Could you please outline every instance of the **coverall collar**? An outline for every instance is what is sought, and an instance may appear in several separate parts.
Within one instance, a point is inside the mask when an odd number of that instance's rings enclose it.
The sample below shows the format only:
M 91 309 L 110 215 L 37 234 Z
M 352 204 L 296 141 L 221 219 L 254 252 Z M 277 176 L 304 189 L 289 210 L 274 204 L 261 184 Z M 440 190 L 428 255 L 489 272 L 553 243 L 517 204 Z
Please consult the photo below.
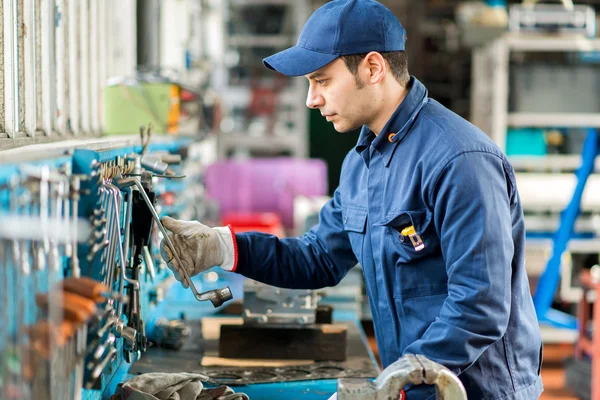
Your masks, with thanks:
M 405 137 L 421 109 L 428 102 L 428 92 L 425 86 L 417 79 L 412 75 L 409 84 L 409 92 L 377 137 L 367 126 L 363 126 L 355 149 L 360 154 L 372 144 L 375 150 L 379 152 L 384 159 L 386 168 L 388 166 L 393 155 L 397 144 Z

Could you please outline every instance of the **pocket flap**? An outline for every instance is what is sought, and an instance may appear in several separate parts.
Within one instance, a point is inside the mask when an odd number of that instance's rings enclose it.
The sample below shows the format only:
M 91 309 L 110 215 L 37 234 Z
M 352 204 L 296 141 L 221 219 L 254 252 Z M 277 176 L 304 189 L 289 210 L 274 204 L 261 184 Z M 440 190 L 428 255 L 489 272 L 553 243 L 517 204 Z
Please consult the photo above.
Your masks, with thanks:
M 413 210 L 409 211 L 394 211 L 390 212 L 382 219 L 374 225 L 381 226 L 389 226 L 395 228 L 400 228 L 407 227 L 411 225 L 414 226 L 417 231 L 421 231 L 426 218 L 427 212 L 426 210 Z
M 343 217 L 344 230 L 349 231 L 355 232 L 364 233 L 365 230 L 368 213 L 367 209 L 355 207 L 349 207 L 345 209 Z

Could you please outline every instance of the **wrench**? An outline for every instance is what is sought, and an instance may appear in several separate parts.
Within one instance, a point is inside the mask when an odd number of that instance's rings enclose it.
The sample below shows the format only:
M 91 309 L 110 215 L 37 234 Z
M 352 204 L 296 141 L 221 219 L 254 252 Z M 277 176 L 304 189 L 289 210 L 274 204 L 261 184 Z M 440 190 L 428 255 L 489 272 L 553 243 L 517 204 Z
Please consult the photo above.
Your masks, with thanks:
M 116 336 L 112 333 L 109 333 L 106 340 L 98 345 L 95 349 L 90 349 L 89 354 L 92 356 L 93 360 L 99 360 L 105 352 L 107 348 L 113 346 L 116 340 Z M 94 364 L 91 360 L 88 364 L 88 369 L 92 369 Z
M 139 291 L 140 287 L 139 281 L 127 278 L 125 270 L 129 263 L 124 254 L 123 244 L 121 240 L 117 240 L 116 246 L 119 253 L 119 258 L 121 262 L 120 273 L 121 278 L 119 291 L 119 295 L 123 297 L 124 287 L 124 283 L 126 282 L 132 285 Z M 115 216 L 120 214 L 118 203 L 120 196 L 120 192 L 118 188 L 111 184 L 106 184 L 107 188 L 113 190 L 113 206 Z M 122 299 L 119 303 L 118 313 L 117 315 L 120 320 L 121 314 L 122 316 L 123 302 Z M 115 221 L 115 230 L 121 233 L 121 229 L 118 217 Z M 127 200 L 131 203 L 131 197 Z
M 69 196 L 71 189 L 71 183 L 67 182 L 65 186 L 65 190 L 63 200 L 63 219 L 65 223 L 69 220 L 71 213 L 71 206 Z M 73 246 L 71 241 L 67 237 L 65 248 L 65 255 L 68 257 L 72 257 L 73 251 Z M 70 230 L 67 231 L 70 233 Z
M 75 379 L 75 400 L 81 400 L 82 396 L 83 381 L 84 375 L 84 357 L 86 352 L 86 348 L 88 327 L 86 322 L 78 331 L 76 354 Z
M 87 260 L 91 263 L 96 257 L 99 252 L 104 250 L 110 243 L 110 240 L 106 240 L 99 243 L 94 243 L 89 252 L 87 256 Z M 106 285 L 106 282 L 102 282 L 105 283 Z
M 19 262 L 14 284 L 16 298 L 14 303 L 17 307 L 16 311 L 18 315 L 17 318 L 17 328 L 14 343 L 15 349 L 21 349 L 23 344 L 24 330 L 27 322 L 27 318 L 30 308 L 28 303 L 31 298 L 28 294 L 28 290 L 24 291 L 20 290 L 23 283 L 27 283 L 27 287 L 31 281 L 32 277 L 31 271 L 30 248 L 26 240 L 19 240 L 19 245 L 20 253 L 18 254 Z M 31 210 L 27 210 L 27 206 L 31 206 L 31 199 L 30 192 L 28 196 L 24 195 L 20 201 L 21 213 L 31 212 Z M 21 392 L 23 389 L 23 382 L 20 375 L 17 375 L 16 382 L 16 386 Z
M 2 269 L 2 282 L 0 282 L 0 286 L 1 300 L 3 304 L 9 306 L 0 307 L 0 318 L 4 321 L 10 321 L 9 314 L 9 310 L 11 303 L 9 293 L 8 294 L 10 284 L 8 270 L 15 270 L 11 264 L 10 266 L 10 258 L 9 254 L 11 249 L 11 243 L 6 240 L 0 239 L 0 261 L 4 267 Z M 0 343 L 2 343 L 4 347 L 8 346 L 9 334 L 9 324 L 4 324 L 0 329 Z M 0 392 L 0 398 L 6 398 L 9 396 L 6 392 L 8 386 L 8 382 L 5 382 L 2 389 Z
M 121 215 L 122 197 L 118 188 L 111 184 L 106 184 L 112 199 L 114 219 L 114 224 L 113 231 L 114 229 L 115 251 L 119 253 L 115 254 L 112 258 L 110 273 L 111 275 L 111 288 L 114 284 L 113 280 L 115 275 L 114 271 L 116 264 L 117 254 L 121 263 L 120 267 L 123 272 L 123 277 L 127 267 L 129 266 L 129 259 L 124 256 L 121 225 Z M 139 281 L 132 279 L 125 279 L 128 283 L 133 284 L 139 289 Z M 123 295 L 121 291 L 119 295 Z
M 108 271 L 109 264 L 111 263 L 114 258 L 114 234 L 113 211 L 111 207 L 109 207 L 110 201 L 108 190 L 105 186 L 105 182 L 104 182 L 100 189 L 102 201 L 102 208 L 106 215 L 108 236 L 107 243 L 108 246 L 104 247 L 100 261 L 102 265 L 101 273 L 104 278 L 103 280 L 106 285 L 109 285 L 110 277 Z
M 65 194 L 65 182 L 64 181 L 56 183 L 56 198 L 53 197 L 51 203 L 51 212 L 54 216 L 53 220 L 55 226 L 59 224 L 62 213 L 64 201 L 63 199 Z M 50 256 L 48 261 L 49 265 L 49 274 L 55 275 L 58 272 L 60 264 L 60 252 L 56 237 L 52 237 L 50 241 L 51 247 Z M 50 275 L 48 278 L 48 284 L 50 287 L 50 281 L 53 280 Z
M 99 190 L 101 198 L 101 208 L 105 223 L 107 224 L 108 238 L 110 240 L 112 240 L 112 210 L 109 206 L 109 202 L 110 198 L 109 197 L 107 188 L 105 187 L 105 183 L 104 181 Z M 109 255 L 108 253 L 111 249 L 106 249 L 103 253 L 100 261 L 104 263 Z M 103 265 L 103 274 L 104 270 L 105 265 Z
M 76 277 L 80 277 L 81 272 L 80 270 L 78 254 L 77 231 L 78 214 L 81 185 L 81 180 L 79 176 L 73 175 L 71 179 L 71 190 L 70 195 L 72 203 L 72 213 L 71 228 L 73 233 L 72 254 L 72 276 Z
M 121 214 L 119 210 L 121 197 L 120 191 L 116 186 L 107 183 L 106 186 L 112 193 L 113 201 L 113 214 L 118 218 L 115 218 L 115 232 L 119 235 L 115 240 L 119 258 L 121 262 L 120 271 L 121 271 L 120 278 L 119 295 L 123 297 L 125 281 L 131 285 L 132 293 L 130 297 L 131 306 L 132 310 L 136 310 L 140 307 L 139 300 L 140 284 L 138 279 L 129 279 L 126 275 L 126 269 L 129 264 L 129 260 L 125 256 L 123 245 L 120 235 L 121 229 L 120 221 L 118 217 Z M 128 362 L 132 362 L 132 351 L 137 354 L 137 358 L 139 358 L 140 348 L 145 349 L 145 335 L 143 322 L 138 319 L 139 325 L 136 324 L 136 328 L 129 326 L 122 329 L 120 334 L 124 339 L 124 343 L 131 342 L 131 346 L 124 346 L 125 353 L 124 356 Z M 126 220 L 127 227 L 125 233 L 127 238 L 129 234 L 130 218 L 127 217 L 131 215 L 129 207 L 132 202 L 132 197 L 128 197 L 128 207 Z M 118 317 L 120 320 L 123 310 L 124 302 L 122 298 L 119 302 L 118 313 Z M 137 346 L 138 340 L 143 346 Z M 138 332 L 137 328 L 141 328 L 141 332 Z M 136 271 L 134 271 L 134 276 L 137 276 Z M 138 317 L 142 314 L 138 312 Z
M 105 228 L 107 223 L 106 218 L 103 217 L 105 216 L 103 216 L 96 218 L 92 218 L 92 226 L 95 228 Z M 102 203 L 99 205 L 102 206 Z
M 144 189 L 139 180 L 132 178 L 127 178 L 117 177 L 115 180 L 116 185 L 122 190 L 132 186 L 137 186 L 139 191 L 151 212 L 155 222 L 163 234 L 164 238 L 171 250 L 174 257 L 180 266 L 183 265 L 171 241 L 168 233 L 160 221 L 159 216 L 144 190 Z M 183 275 L 197 300 L 200 301 L 210 300 L 214 307 L 218 307 L 227 301 L 233 298 L 229 287 L 208 291 L 203 293 L 199 293 L 189 275 L 185 269 L 181 268 Z
M 108 286 L 112 288 L 114 284 L 115 270 L 117 259 L 119 255 L 120 246 L 122 246 L 120 235 L 120 228 L 119 221 L 121 199 L 119 195 L 108 182 L 104 185 L 107 195 L 107 207 L 109 207 L 110 219 L 110 239 L 113 245 L 111 247 L 109 253 L 109 258 L 106 263 L 108 279 Z M 126 262 L 121 259 L 122 266 Z
M 155 278 L 155 268 L 153 260 L 148 248 L 148 246 L 144 246 L 143 250 L 143 254 L 147 272 L 150 276 L 152 282 L 154 282 Z
M 113 359 L 117 352 L 117 348 L 111 347 L 109 351 L 101 362 L 92 370 L 91 375 L 91 381 L 86 386 L 87 389 L 91 389 L 94 381 L 100 376 L 102 372 L 106 367 L 109 362 Z
M 41 224 L 44 231 L 45 232 L 49 231 L 45 228 L 48 226 L 50 206 L 50 186 L 51 182 L 49 176 L 50 171 L 46 165 L 42 169 L 39 190 L 39 198 L 40 214 Z M 43 251 L 46 258 L 49 254 L 50 248 L 49 237 L 45 236 L 43 242 Z

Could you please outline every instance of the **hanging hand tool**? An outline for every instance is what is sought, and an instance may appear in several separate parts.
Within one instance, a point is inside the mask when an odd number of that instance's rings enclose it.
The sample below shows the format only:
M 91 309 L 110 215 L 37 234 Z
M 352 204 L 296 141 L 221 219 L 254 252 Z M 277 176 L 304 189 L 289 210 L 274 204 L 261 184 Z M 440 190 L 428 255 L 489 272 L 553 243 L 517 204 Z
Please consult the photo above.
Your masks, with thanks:
M 76 175 L 72 175 L 71 180 L 71 190 L 70 195 L 72 207 L 72 230 L 74 233 L 77 232 L 78 215 L 80 194 L 81 186 L 81 177 Z M 77 239 L 74 237 L 72 245 L 73 249 L 71 259 L 71 275 L 75 277 L 80 277 L 80 271 L 78 253 L 78 246 Z
M 99 360 L 105 352 L 108 347 L 114 346 L 116 340 L 116 336 L 111 333 L 107 336 L 106 340 L 96 345 L 90 346 L 88 351 L 93 360 Z M 90 361 L 87 365 L 88 369 L 92 369 L 94 365 L 94 361 Z
M 97 315 L 98 310 L 95 302 L 73 293 L 63 292 L 57 296 L 45 294 L 40 294 L 36 295 L 36 304 L 43 310 L 48 310 L 51 304 L 58 304 L 62 309 L 64 314 L 64 318 L 73 321 L 81 323 L 87 322 L 93 316 Z
M 152 282 L 154 282 L 156 273 L 155 270 L 154 262 L 150 253 L 148 246 L 144 246 L 143 249 L 143 253 L 144 259 L 146 266 L 146 272 L 150 277 Z
M 135 190 L 128 193 L 131 197 L 127 199 L 132 202 L 131 217 L 131 230 L 128 232 L 131 236 L 132 255 L 131 276 L 133 280 L 140 281 L 140 269 L 142 268 L 143 256 L 143 250 L 150 242 L 153 221 L 150 207 L 154 205 L 156 196 L 152 188 L 151 178 L 143 173 L 141 184 L 144 192 L 144 196 L 141 195 L 141 190 Z M 137 350 L 142 352 L 146 350 L 147 346 L 147 339 L 145 333 L 145 324 L 143 320 L 139 287 L 130 286 L 129 291 L 130 303 L 127 311 L 128 317 L 128 326 L 133 327 L 138 333 L 138 337 Z M 151 203 L 145 203 L 144 198 L 148 198 Z M 126 353 L 127 359 L 131 353 Z
M 107 286 L 89 277 L 67 277 L 60 282 L 55 289 L 60 289 L 86 298 L 96 303 L 102 303 L 107 301 L 112 295 Z
M 45 359 L 50 360 L 51 344 L 58 347 L 62 347 L 66 345 L 68 341 L 75 333 L 79 325 L 77 322 L 65 320 L 58 325 L 46 320 L 42 320 L 24 330 L 30 338 L 30 349 L 37 352 L 37 354 Z
M 150 211 L 155 222 L 163 234 L 166 241 L 175 259 L 179 265 L 183 265 L 175 248 L 169 237 L 168 233 L 160 221 L 159 216 L 138 180 L 134 178 L 127 178 L 117 177 L 115 180 L 116 185 L 122 190 L 132 186 L 137 186 L 141 195 L 148 206 L 149 211 Z M 199 293 L 190 277 L 184 269 L 182 269 L 183 274 L 196 299 L 200 301 L 210 300 L 214 307 L 219 307 L 225 302 L 233 298 L 229 287 L 208 291 L 203 293 Z
M 91 372 L 91 379 L 85 384 L 86 389 L 92 389 L 95 381 L 98 379 L 110 361 L 112 361 L 116 355 L 118 349 L 111 347 L 108 352 L 100 363 L 96 365 L 94 369 Z

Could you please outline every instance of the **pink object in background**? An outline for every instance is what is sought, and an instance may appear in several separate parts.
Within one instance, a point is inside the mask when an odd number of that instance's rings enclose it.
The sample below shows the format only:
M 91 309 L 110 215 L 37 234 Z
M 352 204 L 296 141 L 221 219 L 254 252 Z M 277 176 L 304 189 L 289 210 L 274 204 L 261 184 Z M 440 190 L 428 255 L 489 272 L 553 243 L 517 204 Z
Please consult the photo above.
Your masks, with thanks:
M 219 202 L 221 217 L 231 212 L 273 212 L 279 215 L 286 229 L 293 229 L 293 209 L 294 197 L 299 195 L 308 196 L 322 196 L 327 194 L 327 167 L 324 161 L 316 159 L 276 158 L 261 158 L 257 159 L 219 161 L 207 167 L 205 178 L 205 183 L 208 197 Z

